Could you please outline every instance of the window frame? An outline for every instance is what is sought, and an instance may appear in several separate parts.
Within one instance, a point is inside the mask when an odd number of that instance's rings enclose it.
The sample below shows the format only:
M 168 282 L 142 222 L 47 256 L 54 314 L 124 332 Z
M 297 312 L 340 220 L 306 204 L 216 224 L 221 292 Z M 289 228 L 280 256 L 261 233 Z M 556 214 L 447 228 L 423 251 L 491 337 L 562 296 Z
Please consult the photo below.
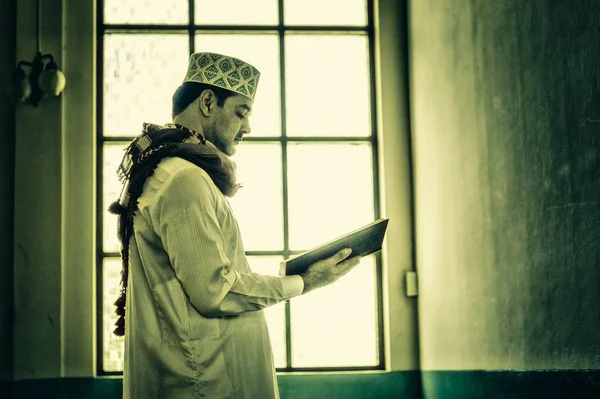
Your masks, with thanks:
M 196 25 L 194 21 L 195 15 L 195 0 L 188 0 L 189 10 L 189 20 L 187 24 L 104 24 L 104 1 L 97 0 L 96 21 L 97 32 L 96 67 L 97 74 L 96 83 L 96 245 L 96 367 L 98 376 L 123 375 L 122 371 L 104 371 L 103 318 L 103 262 L 105 258 L 118 258 L 121 254 L 112 252 L 104 252 L 103 243 L 103 215 L 108 204 L 103 204 L 103 149 L 105 143 L 129 143 L 134 137 L 124 137 L 104 136 L 103 127 L 104 53 L 104 38 L 106 33 L 140 33 L 187 32 L 190 55 L 195 51 L 195 42 L 198 32 L 254 32 L 277 33 L 279 42 L 281 136 L 267 137 L 257 137 L 249 136 L 244 140 L 251 142 L 280 143 L 282 151 L 283 251 L 246 251 L 247 256 L 281 255 L 285 259 L 302 251 L 289 250 L 289 223 L 287 163 L 287 143 L 370 143 L 372 158 L 373 203 L 375 219 L 381 217 L 379 157 L 377 91 L 375 41 L 374 0 L 366 0 L 367 12 L 367 24 L 363 26 L 284 26 L 284 0 L 278 0 L 279 25 Z M 363 137 L 291 137 L 286 135 L 285 78 L 285 33 L 326 34 L 349 34 L 356 33 L 365 34 L 368 43 L 371 135 Z M 377 336 L 379 363 L 375 366 L 323 367 L 292 367 L 291 327 L 290 306 L 289 300 L 285 304 L 286 358 L 286 367 L 275 369 L 279 372 L 316 372 L 386 370 L 386 342 L 384 320 L 384 293 L 382 263 L 382 252 L 374 254 L 376 276 Z

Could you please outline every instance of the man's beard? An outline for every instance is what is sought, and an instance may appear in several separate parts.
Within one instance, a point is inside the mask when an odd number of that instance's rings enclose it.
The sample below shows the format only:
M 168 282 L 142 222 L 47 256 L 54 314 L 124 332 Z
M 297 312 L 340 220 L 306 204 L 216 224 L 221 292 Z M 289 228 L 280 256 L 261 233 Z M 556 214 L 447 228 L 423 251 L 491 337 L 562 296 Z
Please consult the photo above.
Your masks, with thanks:
M 235 147 L 233 142 L 228 142 L 221 136 L 215 135 L 216 139 L 214 145 L 222 152 L 229 156 L 232 156 L 235 152 Z
M 229 156 L 231 156 L 232 151 L 231 151 L 233 143 L 227 143 L 221 134 L 219 134 L 219 130 L 217 126 L 211 126 L 210 131 L 205 131 L 205 138 L 209 141 L 218 149 L 222 152 Z

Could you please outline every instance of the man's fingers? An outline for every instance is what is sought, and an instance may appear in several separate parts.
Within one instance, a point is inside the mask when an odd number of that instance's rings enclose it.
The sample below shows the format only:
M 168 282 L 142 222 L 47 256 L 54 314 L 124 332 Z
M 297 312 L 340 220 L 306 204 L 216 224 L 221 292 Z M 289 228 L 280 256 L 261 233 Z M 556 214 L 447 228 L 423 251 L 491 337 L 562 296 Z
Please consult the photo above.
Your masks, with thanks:
M 340 266 L 344 267 L 351 268 L 359 264 L 361 259 L 361 256 L 355 256 L 337 264 L 336 267 L 340 267 Z
M 336 280 L 342 277 L 347 274 L 357 266 L 360 262 L 361 257 L 360 256 L 356 256 L 356 257 L 351 258 L 344 261 L 336 265 L 335 266 L 335 270 L 334 274 L 337 275 Z

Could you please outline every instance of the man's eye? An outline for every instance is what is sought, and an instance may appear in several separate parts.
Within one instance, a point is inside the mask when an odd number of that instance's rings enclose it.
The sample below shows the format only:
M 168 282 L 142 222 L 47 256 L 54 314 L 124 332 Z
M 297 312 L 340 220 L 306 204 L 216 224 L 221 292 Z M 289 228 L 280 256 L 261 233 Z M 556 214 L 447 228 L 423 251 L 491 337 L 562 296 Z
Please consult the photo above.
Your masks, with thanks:
M 237 113 L 238 118 L 243 119 L 244 117 L 244 115 L 240 113 Z

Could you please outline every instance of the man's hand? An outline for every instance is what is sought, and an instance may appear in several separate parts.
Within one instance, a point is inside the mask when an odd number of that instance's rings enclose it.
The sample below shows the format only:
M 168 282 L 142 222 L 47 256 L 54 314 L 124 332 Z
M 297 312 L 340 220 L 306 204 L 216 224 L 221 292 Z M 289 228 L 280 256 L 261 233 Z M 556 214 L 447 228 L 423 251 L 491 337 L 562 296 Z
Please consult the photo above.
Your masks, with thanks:
M 315 263 L 310 266 L 300 275 L 304 281 L 304 289 L 303 294 L 324 286 L 331 284 L 347 273 L 359 264 L 361 258 L 359 255 L 352 258 L 347 258 L 351 253 L 351 248 L 347 248 L 330 257 Z

